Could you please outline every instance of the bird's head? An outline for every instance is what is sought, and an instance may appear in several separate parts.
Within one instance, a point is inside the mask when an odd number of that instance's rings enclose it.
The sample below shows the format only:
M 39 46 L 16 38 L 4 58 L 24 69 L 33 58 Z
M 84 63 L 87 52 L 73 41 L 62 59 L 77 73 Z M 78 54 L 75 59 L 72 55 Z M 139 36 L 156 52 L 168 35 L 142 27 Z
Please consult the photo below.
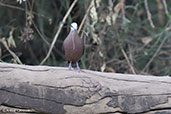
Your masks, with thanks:
M 75 22 L 73 22 L 70 27 L 72 29 L 70 30 L 77 31 L 77 23 Z

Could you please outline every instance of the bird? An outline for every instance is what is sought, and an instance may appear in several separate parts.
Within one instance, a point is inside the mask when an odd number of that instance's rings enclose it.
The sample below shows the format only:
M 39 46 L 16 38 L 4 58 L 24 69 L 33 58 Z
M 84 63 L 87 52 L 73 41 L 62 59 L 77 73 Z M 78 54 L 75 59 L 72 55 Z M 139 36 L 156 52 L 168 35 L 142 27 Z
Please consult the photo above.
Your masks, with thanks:
M 65 40 L 64 39 L 63 46 L 64 50 L 66 59 L 69 61 L 69 68 L 71 71 L 72 67 L 73 69 L 72 64 L 76 64 L 76 67 L 79 72 L 80 72 L 80 68 L 78 62 L 81 58 L 84 52 L 84 46 L 83 39 L 80 38 L 77 31 L 77 27 L 78 27 L 76 22 L 73 22 L 70 27 L 70 31 L 68 35 Z

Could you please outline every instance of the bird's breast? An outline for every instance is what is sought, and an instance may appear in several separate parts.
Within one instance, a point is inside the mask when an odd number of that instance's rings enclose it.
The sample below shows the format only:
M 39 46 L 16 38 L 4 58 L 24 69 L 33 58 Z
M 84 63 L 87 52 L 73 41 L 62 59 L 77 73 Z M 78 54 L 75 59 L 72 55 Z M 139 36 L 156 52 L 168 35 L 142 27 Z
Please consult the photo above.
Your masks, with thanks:
M 81 56 L 82 58 L 84 48 L 83 41 L 84 40 L 80 39 L 77 35 L 72 35 L 72 37 L 69 37 L 69 34 L 68 36 L 65 40 L 64 43 L 64 47 L 65 55 L 68 61 L 69 60 L 73 62 L 77 62 L 76 61 L 80 60 Z

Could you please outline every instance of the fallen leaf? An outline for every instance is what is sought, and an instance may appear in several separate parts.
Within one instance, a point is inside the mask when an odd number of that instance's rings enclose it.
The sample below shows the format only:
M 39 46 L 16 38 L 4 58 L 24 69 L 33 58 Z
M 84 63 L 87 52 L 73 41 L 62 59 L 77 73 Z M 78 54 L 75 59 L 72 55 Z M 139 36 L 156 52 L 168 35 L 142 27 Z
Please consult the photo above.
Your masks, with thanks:
M 149 44 L 152 40 L 152 38 L 150 37 L 144 37 L 142 38 L 141 39 L 142 43 L 146 44 L 145 45 Z
M 15 41 L 14 41 L 13 37 L 13 33 L 14 29 L 12 29 L 9 34 L 8 42 L 8 46 L 11 47 L 16 47 Z
M 106 67 L 104 71 L 105 72 L 116 72 L 114 68 L 110 67 Z

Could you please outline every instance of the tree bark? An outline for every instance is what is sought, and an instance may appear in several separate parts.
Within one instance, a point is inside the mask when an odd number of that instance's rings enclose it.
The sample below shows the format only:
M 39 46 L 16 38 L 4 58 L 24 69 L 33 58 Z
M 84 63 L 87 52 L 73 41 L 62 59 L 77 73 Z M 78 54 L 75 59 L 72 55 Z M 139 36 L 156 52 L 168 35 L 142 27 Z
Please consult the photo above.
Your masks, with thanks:
M 0 63 L 0 113 L 12 112 L 34 112 L 38 113 L 67 114 L 96 114 L 115 113 L 119 114 L 126 113 L 146 113 L 150 114 L 159 113 L 165 114 L 166 113 L 171 113 L 171 78 L 167 76 L 161 77 L 150 76 L 136 75 L 127 74 L 109 73 L 105 73 L 87 70 L 82 70 L 80 73 L 76 70 L 68 70 L 68 68 L 57 67 L 41 66 L 33 66 L 12 64 Z

